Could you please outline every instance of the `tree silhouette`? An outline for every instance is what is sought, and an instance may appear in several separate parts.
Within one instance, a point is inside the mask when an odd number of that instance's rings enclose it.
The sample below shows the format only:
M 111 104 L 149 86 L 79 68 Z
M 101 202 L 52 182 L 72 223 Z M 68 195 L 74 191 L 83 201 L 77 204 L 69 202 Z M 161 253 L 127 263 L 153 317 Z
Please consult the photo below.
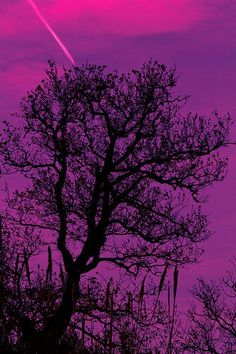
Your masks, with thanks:
M 184 348 L 190 353 L 209 353 L 222 354 L 220 353 L 230 354 L 236 352 L 236 268 L 236 264 L 234 259 L 231 269 L 226 274 L 221 281 L 205 281 L 201 278 L 193 290 L 193 295 L 197 302 L 189 311 L 189 325 L 188 334 L 185 340 Z
M 37 88 L 23 97 L 15 126 L 6 122 L 1 139 L 2 173 L 21 173 L 28 185 L 23 191 L 16 191 L 13 197 L 8 200 L 9 210 L 5 218 L 19 238 L 36 240 L 43 251 L 49 246 L 50 265 L 47 272 L 47 283 L 53 280 L 52 265 L 63 263 L 64 286 L 60 299 L 46 321 L 37 322 L 31 315 L 26 318 L 30 334 L 25 336 L 25 351 L 31 353 L 53 353 L 56 344 L 63 336 L 75 311 L 75 305 L 80 296 L 80 281 L 101 263 L 109 263 L 133 275 L 137 275 L 141 272 L 159 275 L 163 266 L 183 265 L 195 261 L 201 252 L 197 244 L 209 237 L 206 217 L 197 203 L 204 201 L 201 191 L 213 183 L 224 178 L 227 160 L 218 155 L 217 150 L 227 144 L 230 117 L 220 117 L 216 112 L 209 118 L 195 114 L 181 115 L 181 109 L 187 98 L 177 95 L 174 90 L 177 81 L 175 69 L 169 69 L 155 61 L 151 61 L 129 74 L 107 73 L 104 66 L 86 65 L 66 70 L 60 75 L 54 63 L 50 62 L 46 77 Z M 26 280 L 33 276 L 26 268 L 27 253 L 25 259 Z

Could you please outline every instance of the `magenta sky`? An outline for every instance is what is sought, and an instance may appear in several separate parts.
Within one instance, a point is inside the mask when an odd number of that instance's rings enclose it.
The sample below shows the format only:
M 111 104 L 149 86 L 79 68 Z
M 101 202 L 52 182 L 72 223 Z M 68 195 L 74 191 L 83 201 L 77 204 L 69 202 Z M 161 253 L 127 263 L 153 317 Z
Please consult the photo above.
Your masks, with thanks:
M 139 65 L 152 56 L 169 65 L 176 65 L 181 76 L 179 82 L 179 91 L 193 95 L 186 108 L 189 110 L 207 114 L 216 109 L 220 112 L 230 112 L 233 118 L 236 117 L 236 92 L 235 88 L 236 76 L 236 0 L 79 0 L 34 0 L 47 20 L 69 49 L 77 64 L 87 61 L 100 64 L 107 64 L 111 69 L 115 67 L 123 71 Z M 43 70 L 49 58 L 55 59 L 59 65 L 71 65 L 58 45 L 39 20 L 26 0 L 2 0 L 0 4 L 0 79 L 1 85 L 0 108 L 0 120 L 9 119 L 11 113 L 17 110 L 20 97 L 29 89 L 35 86 L 44 75 Z M 209 191 L 209 203 L 207 207 L 211 228 L 215 230 L 215 236 L 205 244 L 206 251 L 201 263 L 180 274 L 183 292 L 182 301 L 186 298 L 186 289 L 191 286 L 198 275 L 202 274 L 207 277 L 220 275 L 235 251 L 236 215 L 235 209 L 236 201 L 235 189 L 236 171 L 236 147 L 228 150 L 230 157 L 229 173 L 224 183 L 217 185 Z M 231 135 L 236 141 L 236 125 Z

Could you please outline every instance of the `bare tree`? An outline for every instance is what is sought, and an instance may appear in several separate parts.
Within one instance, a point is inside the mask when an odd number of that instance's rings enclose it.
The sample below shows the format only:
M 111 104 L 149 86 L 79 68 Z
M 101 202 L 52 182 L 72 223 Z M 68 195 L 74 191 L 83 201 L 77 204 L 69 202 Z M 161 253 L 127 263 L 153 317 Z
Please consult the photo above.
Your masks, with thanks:
M 3 161 L 2 173 L 19 172 L 25 177 L 29 186 L 22 191 L 17 191 L 8 202 L 12 212 L 4 217 L 14 225 L 14 232 L 21 238 L 34 237 L 51 246 L 54 264 L 62 262 L 65 275 L 65 284 L 60 301 L 45 323 L 36 326 L 34 318 L 28 317 L 29 335 L 25 340 L 26 349 L 30 353 L 52 353 L 55 346 L 65 332 L 74 313 L 77 300 L 80 296 L 80 281 L 102 262 L 109 263 L 136 276 L 142 271 L 158 275 L 164 266 L 182 265 L 196 261 L 200 252 L 198 243 L 208 238 L 207 219 L 200 207 L 194 204 L 204 201 L 201 191 L 213 183 L 224 179 L 227 161 L 218 155 L 217 150 L 227 144 L 230 117 L 220 117 L 215 112 L 210 119 L 196 114 L 181 115 L 181 109 L 186 99 L 175 94 L 176 78 L 175 69 L 169 69 L 152 60 L 130 74 L 107 73 L 104 66 L 88 65 L 65 70 L 60 76 L 55 65 L 51 61 L 46 77 L 37 88 L 22 98 L 20 111 L 16 116 L 19 121 L 16 126 L 6 123 L 1 139 L 1 153 Z M 49 279 L 52 275 L 50 267 L 48 271 Z
M 199 280 L 197 285 L 193 288 L 193 295 L 197 302 L 189 311 L 189 328 L 186 342 L 184 346 L 188 353 L 204 353 L 227 354 L 235 353 L 236 349 L 236 271 L 236 265 L 234 260 L 233 266 L 220 281 L 217 282 L 213 281 L 207 282 L 202 279 Z

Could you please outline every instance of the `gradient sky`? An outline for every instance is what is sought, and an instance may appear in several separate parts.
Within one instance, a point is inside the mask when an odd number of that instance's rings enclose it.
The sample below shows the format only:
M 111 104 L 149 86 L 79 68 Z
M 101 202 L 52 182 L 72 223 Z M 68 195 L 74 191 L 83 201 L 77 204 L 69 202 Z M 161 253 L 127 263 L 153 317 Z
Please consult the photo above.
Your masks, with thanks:
M 216 109 L 221 113 L 230 112 L 235 121 L 236 113 L 236 0 L 79 0 L 34 0 L 44 16 L 72 54 L 77 64 L 87 61 L 99 64 L 107 64 L 110 69 L 117 68 L 122 72 L 138 66 L 151 57 L 171 66 L 176 65 L 180 76 L 178 88 L 180 92 L 193 95 L 186 108 L 190 111 L 208 114 Z M 0 81 L 1 85 L 0 108 L 0 120 L 11 119 L 10 114 L 17 110 L 20 98 L 26 91 L 34 87 L 43 77 L 48 58 L 54 59 L 58 65 L 71 65 L 61 49 L 39 20 L 26 0 L 0 0 Z M 229 172 L 225 181 L 208 190 L 209 200 L 207 207 L 211 229 L 215 231 L 214 237 L 205 243 L 205 253 L 200 264 L 191 267 L 180 274 L 182 302 L 187 299 L 187 290 L 201 273 L 207 278 L 221 275 L 235 251 L 236 214 L 235 210 L 236 200 L 235 190 L 236 170 L 236 147 L 231 147 L 225 152 L 230 156 Z M 236 141 L 236 125 L 232 132 L 232 138 Z

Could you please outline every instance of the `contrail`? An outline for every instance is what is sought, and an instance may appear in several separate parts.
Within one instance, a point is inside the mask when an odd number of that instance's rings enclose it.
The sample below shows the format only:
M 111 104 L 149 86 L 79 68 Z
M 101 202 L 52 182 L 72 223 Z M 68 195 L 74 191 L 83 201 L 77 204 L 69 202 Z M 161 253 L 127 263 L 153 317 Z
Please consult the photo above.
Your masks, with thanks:
M 71 62 L 71 63 L 75 65 L 75 62 L 73 58 L 65 46 L 57 35 L 50 26 L 42 15 L 37 7 L 33 1 L 34 0 L 27 0 L 29 4 L 30 4 L 37 15 L 42 22 L 46 27 L 48 30 L 52 35 L 64 52 L 67 57 Z

